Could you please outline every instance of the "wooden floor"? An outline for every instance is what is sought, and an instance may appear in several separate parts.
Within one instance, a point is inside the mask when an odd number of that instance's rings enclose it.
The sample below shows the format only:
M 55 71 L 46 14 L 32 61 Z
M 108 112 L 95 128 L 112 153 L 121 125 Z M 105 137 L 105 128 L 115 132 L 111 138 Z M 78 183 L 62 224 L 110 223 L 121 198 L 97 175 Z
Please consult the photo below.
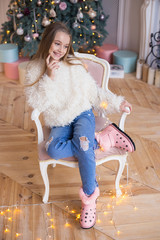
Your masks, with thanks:
M 1 72 L 0 77 L 0 176 L 0 239 L 7 240 L 17 239 L 30 240 L 95 240 L 137 240 L 160 240 L 160 133 L 160 89 L 135 79 L 135 74 L 126 74 L 124 79 L 114 79 L 110 80 L 110 89 L 117 94 L 124 95 L 128 101 L 132 103 L 133 107 L 133 112 L 127 118 L 125 131 L 134 139 L 137 151 L 129 155 L 128 168 L 126 167 L 121 180 L 122 188 L 124 195 L 118 199 L 114 198 L 114 181 L 118 163 L 112 161 L 97 167 L 97 178 L 100 187 L 101 193 L 97 203 L 97 221 L 95 227 L 89 230 L 84 230 L 79 228 L 78 218 L 80 211 L 80 201 L 78 195 L 79 188 L 81 184 L 78 169 L 71 169 L 66 167 L 58 166 L 55 168 L 49 167 L 48 171 L 50 180 L 50 203 L 46 205 L 41 203 L 41 197 L 45 191 L 39 169 L 37 153 L 37 141 L 34 123 L 30 119 L 31 109 L 27 106 L 22 87 L 17 82 L 7 79 Z M 118 122 L 118 114 L 110 116 L 112 121 Z

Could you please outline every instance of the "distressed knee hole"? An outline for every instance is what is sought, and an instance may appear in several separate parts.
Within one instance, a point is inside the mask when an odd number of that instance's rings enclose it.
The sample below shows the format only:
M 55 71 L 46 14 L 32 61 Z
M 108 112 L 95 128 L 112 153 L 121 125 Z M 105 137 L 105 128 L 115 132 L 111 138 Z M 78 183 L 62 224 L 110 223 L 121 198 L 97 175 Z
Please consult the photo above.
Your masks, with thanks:
M 89 141 L 87 137 L 83 136 L 79 138 L 80 140 L 80 147 L 81 147 L 83 151 L 87 151 L 89 148 Z
M 48 150 L 48 149 L 53 140 L 53 137 L 52 137 L 46 142 L 45 147 L 47 152 Z

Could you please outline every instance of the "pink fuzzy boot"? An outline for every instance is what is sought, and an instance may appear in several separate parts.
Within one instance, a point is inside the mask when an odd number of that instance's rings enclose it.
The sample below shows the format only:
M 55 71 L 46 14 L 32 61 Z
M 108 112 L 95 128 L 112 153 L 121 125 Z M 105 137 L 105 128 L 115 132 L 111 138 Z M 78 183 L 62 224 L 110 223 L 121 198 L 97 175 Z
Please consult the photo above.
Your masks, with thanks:
M 93 194 L 89 196 L 85 196 L 87 195 L 84 193 L 82 188 L 81 188 L 79 193 L 81 201 L 82 201 L 82 205 L 80 221 L 80 226 L 85 229 L 89 229 L 89 228 L 93 227 L 96 222 L 96 200 L 100 194 L 99 188 L 97 186 Z
M 95 137 L 100 146 L 102 147 L 104 151 L 106 151 L 110 149 L 112 147 L 116 147 L 120 149 L 124 150 L 127 152 L 132 152 L 136 150 L 135 145 L 132 139 L 115 124 L 113 123 L 109 125 L 101 132 L 97 133 L 96 133 Z

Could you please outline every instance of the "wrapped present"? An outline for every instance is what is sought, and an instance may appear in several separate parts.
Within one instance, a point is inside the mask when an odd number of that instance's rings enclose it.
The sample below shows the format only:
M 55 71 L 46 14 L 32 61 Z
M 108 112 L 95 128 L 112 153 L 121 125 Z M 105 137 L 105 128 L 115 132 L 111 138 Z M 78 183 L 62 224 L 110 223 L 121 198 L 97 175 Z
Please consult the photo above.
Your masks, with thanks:
M 18 56 L 18 47 L 17 45 L 8 43 L 9 44 L 0 44 L 0 62 L 5 63 L 9 63 L 17 61 L 19 57 Z
M 19 75 L 19 81 L 21 85 L 24 85 L 26 70 L 26 68 L 29 61 L 25 61 L 25 62 L 20 63 L 18 67 Z
M 122 65 L 124 68 L 124 72 L 127 73 L 135 72 L 136 70 L 136 65 L 138 54 L 132 51 L 124 50 L 120 50 L 113 53 L 113 63 L 117 65 Z
M 113 63 L 113 53 L 118 50 L 118 47 L 116 45 L 110 44 L 103 44 L 105 45 L 98 47 L 100 46 L 96 46 L 95 48 L 97 56 L 98 57 L 106 60 L 110 63 Z
M 29 58 L 25 57 L 20 58 L 18 61 L 17 61 L 10 63 L 4 63 L 4 72 L 6 77 L 13 80 L 18 80 L 19 78 L 18 65 L 21 63 L 29 60 Z

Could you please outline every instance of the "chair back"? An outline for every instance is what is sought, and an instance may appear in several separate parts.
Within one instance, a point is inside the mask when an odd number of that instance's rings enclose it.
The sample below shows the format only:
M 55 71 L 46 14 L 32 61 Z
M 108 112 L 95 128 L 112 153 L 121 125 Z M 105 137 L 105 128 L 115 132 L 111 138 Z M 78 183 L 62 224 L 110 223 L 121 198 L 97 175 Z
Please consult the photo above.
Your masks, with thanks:
M 105 60 L 97 57 L 94 55 L 83 53 L 81 53 L 75 52 L 75 56 L 81 59 L 82 61 L 85 65 L 88 71 L 95 80 L 98 86 L 104 88 L 106 90 L 108 90 L 108 84 L 110 72 L 110 67 L 109 63 Z

